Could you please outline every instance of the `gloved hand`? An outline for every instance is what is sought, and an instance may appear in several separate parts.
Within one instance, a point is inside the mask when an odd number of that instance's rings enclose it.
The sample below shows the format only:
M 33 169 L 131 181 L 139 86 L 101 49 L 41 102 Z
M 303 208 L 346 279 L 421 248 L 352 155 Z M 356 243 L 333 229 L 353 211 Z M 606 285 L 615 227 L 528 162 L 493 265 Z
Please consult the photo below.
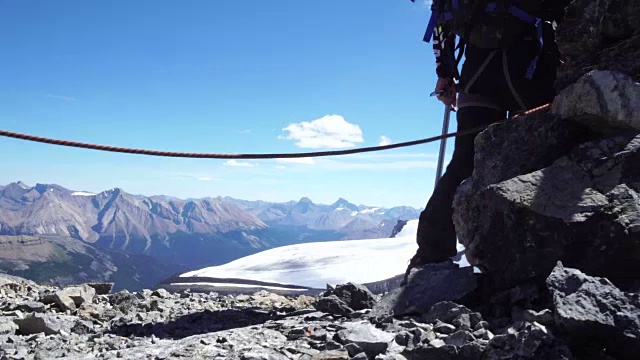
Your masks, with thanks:
M 453 79 L 443 78 L 438 78 L 438 79 L 434 93 L 440 101 L 447 105 L 451 106 L 453 111 L 455 111 L 457 106 L 457 95 L 455 85 Z

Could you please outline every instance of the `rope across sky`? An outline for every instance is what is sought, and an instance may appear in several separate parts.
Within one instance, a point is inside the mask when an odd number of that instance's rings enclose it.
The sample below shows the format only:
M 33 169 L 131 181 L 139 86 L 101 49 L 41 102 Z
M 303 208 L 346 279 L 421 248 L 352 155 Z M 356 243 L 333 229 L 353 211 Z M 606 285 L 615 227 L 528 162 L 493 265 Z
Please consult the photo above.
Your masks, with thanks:
M 164 157 L 187 158 L 216 159 L 267 159 L 290 158 L 322 157 L 354 154 L 387 150 L 424 144 L 448 138 L 462 136 L 480 131 L 488 126 L 481 126 L 465 132 L 459 132 L 446 134 L 423 139 L 387 145 L 381 146 L 367 147 L 343 150 L 313 152 L 291 153 L 272 153 L 250 154 L 195 153 L 181 152 L 174 152 L 154 150 L 120 147 L 49 138 L 7 131 L 5 130 L 0 130 L 0 136 L 41 143 L 70 147 L 89 149 L 102 151 Z M 547 109 L 552 105 L 550 103 L 528 111 L 521 115 L 526 115 Z

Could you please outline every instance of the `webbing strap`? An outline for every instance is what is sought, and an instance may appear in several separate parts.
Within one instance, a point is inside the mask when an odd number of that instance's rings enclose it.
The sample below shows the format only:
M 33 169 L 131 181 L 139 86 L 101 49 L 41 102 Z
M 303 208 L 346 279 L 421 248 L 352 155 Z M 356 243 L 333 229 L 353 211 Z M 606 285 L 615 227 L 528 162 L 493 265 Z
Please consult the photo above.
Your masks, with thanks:
M 428 43 L 431 41 L 433 34 L 435 28 L 437 24 L 439 15 L 437 10 L 433 9 L 431 15 L 423 40 L 424 41 Z
M 516 17 L 521 20 L 530 24 L 535 25 L 537 21 L 539 18 L 532 15 L 524 11 L 523 10 L 512 5 L 513 6 L 510 6 L 508 10 L 510 14 Z
M 540 54 L 544 45 L 543 30 L 543 22 L 541 18 L 532 15 L 512 5 L 509 9 L 509 13 L 522 21 L 526 22 L 535 26 L 536 28 L 537 38 L 539 47 L 539 51 L 531 62 L 527 70 L 525 77 L 530 80 L 532 79 L 536 69 Z
M 532 79 L 536 69 L 540 54 L 544 45 L 543 30 L 543 22 L 539 18 L 536 24 L 538 41 L 539 45 L 539 51 L 536 55 L 532 61 L 529 66 L 526 74 L 526 78 L 530 80 Z
M 539 51 L 529 64 L 525 77 L 530 80 L 532 79 L 538 64 L 540 53 L 544 45 L 543 30 L 543 22 L 541 18 L 534 16 L 523 10 L 513 5 L 508 8 L 509 13 L 520 20 L 535 26 L 536 28 L 537 38 L 539 47 Z M 497 3 L 492 2 L 487 4 L 486 8 L 486 12 L 496 11 L 498 7 Z

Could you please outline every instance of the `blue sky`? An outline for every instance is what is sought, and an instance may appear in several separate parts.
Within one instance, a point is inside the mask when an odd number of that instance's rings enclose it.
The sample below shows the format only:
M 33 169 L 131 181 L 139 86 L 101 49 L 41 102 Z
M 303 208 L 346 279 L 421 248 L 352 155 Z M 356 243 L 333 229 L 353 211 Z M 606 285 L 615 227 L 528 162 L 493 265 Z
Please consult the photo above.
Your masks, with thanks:
M 435 84 L 434 60 L 430 45 L 421 41 L 430 11 L 423 1 L 395 0 L 256 1 L 216 0 L 169 1 L 165 0 L 62 0 L 56 1 L 0 0 L 0 125 L 2 129 L 43 136 L 119 146 L 194 152 L 243 153 L 316 151 L 376 145 L 382 142 L 401 142 L 440 134 L 443 106 L 429 95 Z M 342 196 L 357 204 L 384 206 L 405 205 L 423 207 L 432 191 L 439 143 L 378 153 L 287 162 L 274 160 L 242 161 L 175 159 L 98 152 L 0 138 L 1 184 L 22 180 L 28 184 L 55 183 L 73 189 L 97 192 L 118 186 L 135 194 L 164 194 L 180 197 L 231 196 L 240 198 L 285 201 L 307 196 L 317 203 L 331 203 Z

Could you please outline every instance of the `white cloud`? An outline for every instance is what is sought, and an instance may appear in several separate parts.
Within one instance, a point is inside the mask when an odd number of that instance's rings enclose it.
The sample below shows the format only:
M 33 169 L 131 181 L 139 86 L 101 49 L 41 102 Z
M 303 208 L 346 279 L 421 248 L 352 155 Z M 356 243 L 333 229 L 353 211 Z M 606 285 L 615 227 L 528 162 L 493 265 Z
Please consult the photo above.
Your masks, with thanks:
M 286 169 L 286 166 L 280 165 L 276 166 L 277 169 Z
M 237 167 L 254 167 L 257 165 L 256 164 L 248 162 L 244 162 L 235 160 L 236 159 L 232 159 L 227 161 L 222 165 L 226 166 Z
M 212 177 L 206 176 L 202 177 L 198 177 L 197 180 L 202 181 L 212 181 L 216 180 Z
M 47 98 L 52 98 L 67 101 L 77 101 L 77 99 L 73 97 L 68 96 L 56 95 L 52 94 L 48 94 L 44 96 Z
M 307 157 L 305 158 L 280 158 L 275 160 L 280 163 L 298 164 L 302 164 L 311 165 L 316 164 L 315 160 L 312 158 Z
M 245 130 L 241 130 L 240 133 L 243 134 L 247 134 L 251 133 L 252 130 L 250 129 L 243 129 Z
M 284 136 L 280 136 L 281 139 L 296 140 L 296 145 L 301 148 L 310 148 L 314 149 L 321 148 L 343 148 L 354 147 L 356 143 L 360 143 L 364 141 L 362 131 L 358 125 L 349 123 L 340 115 L 327 115 L 323 117 L 310 122 L 293 123 L 282 130 L 289 133 Z
M 385 136 L 382 136 L 380 137 L 379 146 L 384 146 L 389 145 L 393 143 L 391 139 L 389 137 Z

